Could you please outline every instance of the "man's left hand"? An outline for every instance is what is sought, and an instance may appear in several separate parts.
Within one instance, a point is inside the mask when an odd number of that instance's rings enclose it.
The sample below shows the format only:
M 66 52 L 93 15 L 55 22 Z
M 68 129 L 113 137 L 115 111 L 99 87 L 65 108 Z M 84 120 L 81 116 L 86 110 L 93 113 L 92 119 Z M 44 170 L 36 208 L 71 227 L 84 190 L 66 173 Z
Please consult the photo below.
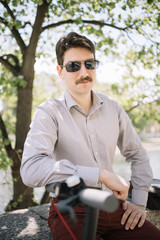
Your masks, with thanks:
M 129 202 L 125 201 L 123 204 L 123 208 L 125 211 L 123 215 L 121 220 L 121 224 L 124 225 L 125 223 L 125 229 L 127 230 L 131 229 L 132 230 L 136 227 L 137 223 L 139 228 L 142 227 L 145 221 L 146 217 L 145 207 L 133 204 Z

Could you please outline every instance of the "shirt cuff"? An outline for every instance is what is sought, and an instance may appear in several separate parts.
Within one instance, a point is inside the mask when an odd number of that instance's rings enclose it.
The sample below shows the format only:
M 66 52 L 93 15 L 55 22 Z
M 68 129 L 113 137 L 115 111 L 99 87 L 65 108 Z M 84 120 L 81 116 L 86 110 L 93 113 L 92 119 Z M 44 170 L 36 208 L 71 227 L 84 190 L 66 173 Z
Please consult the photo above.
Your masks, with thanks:
M 132 192 L 132 197 L 131 202 L 137 205 L 146 206 L 147 204 L 148 196 L 148 192 L 143 190 L 133 189 Z
M 77 171 L 77 175 L 82 178 L 87 186 L 96 187 L 100 186 L 98 185 L 99 173 L 99 168 L 94 167 L 78 166 Z

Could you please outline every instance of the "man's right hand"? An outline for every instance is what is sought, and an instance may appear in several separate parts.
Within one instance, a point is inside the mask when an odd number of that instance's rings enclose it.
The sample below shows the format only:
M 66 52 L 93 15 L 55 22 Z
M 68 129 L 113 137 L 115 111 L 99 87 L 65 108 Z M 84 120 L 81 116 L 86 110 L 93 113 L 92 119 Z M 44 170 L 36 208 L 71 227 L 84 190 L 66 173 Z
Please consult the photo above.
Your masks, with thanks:
M 128 195 L 128 191 L 129 189 L 130 183 L 120 176 L 116 174 L 104 169 L 100 169 L 99 176 L 99 178 L 98 183 L 102 183 L 106 185 L 106 187 L 112 190 L 114 194 L 117 198 L 117 199 L 125 201 Z

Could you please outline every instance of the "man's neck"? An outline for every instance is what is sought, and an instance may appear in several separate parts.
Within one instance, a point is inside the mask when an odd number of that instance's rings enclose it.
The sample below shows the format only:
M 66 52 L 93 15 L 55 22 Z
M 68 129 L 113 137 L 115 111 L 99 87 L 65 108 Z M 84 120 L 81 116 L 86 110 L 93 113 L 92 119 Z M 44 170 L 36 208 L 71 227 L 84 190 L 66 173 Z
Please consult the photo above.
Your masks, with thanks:
M 88 116 L 90 109 L 92 105 L 92 95 L 91 90 L 88 94 L 80 95 L 74 95 L 71 93 L 70 93 L 74 99 L 83 109 Z

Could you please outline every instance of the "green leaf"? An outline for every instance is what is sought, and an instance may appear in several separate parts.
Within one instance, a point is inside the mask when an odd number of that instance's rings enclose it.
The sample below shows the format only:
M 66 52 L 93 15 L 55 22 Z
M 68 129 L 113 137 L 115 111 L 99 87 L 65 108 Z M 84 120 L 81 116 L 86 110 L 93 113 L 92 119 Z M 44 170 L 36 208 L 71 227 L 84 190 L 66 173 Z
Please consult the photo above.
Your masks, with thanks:
M 21 28 L 22 26 L 22 25 L 21 21 L 17 20 L 15 24 L 15 26 L 17 30 Z
M 160 25 L 160 14 L 157 19 L 157 23 L 159 27 Z
M 153 0 L 147 0 L 148 5 L 149 4 L 152 4 L 153 2 Z
M 126 9 L 126 5 L 123 5 L 122 8 L 125 12 Z

